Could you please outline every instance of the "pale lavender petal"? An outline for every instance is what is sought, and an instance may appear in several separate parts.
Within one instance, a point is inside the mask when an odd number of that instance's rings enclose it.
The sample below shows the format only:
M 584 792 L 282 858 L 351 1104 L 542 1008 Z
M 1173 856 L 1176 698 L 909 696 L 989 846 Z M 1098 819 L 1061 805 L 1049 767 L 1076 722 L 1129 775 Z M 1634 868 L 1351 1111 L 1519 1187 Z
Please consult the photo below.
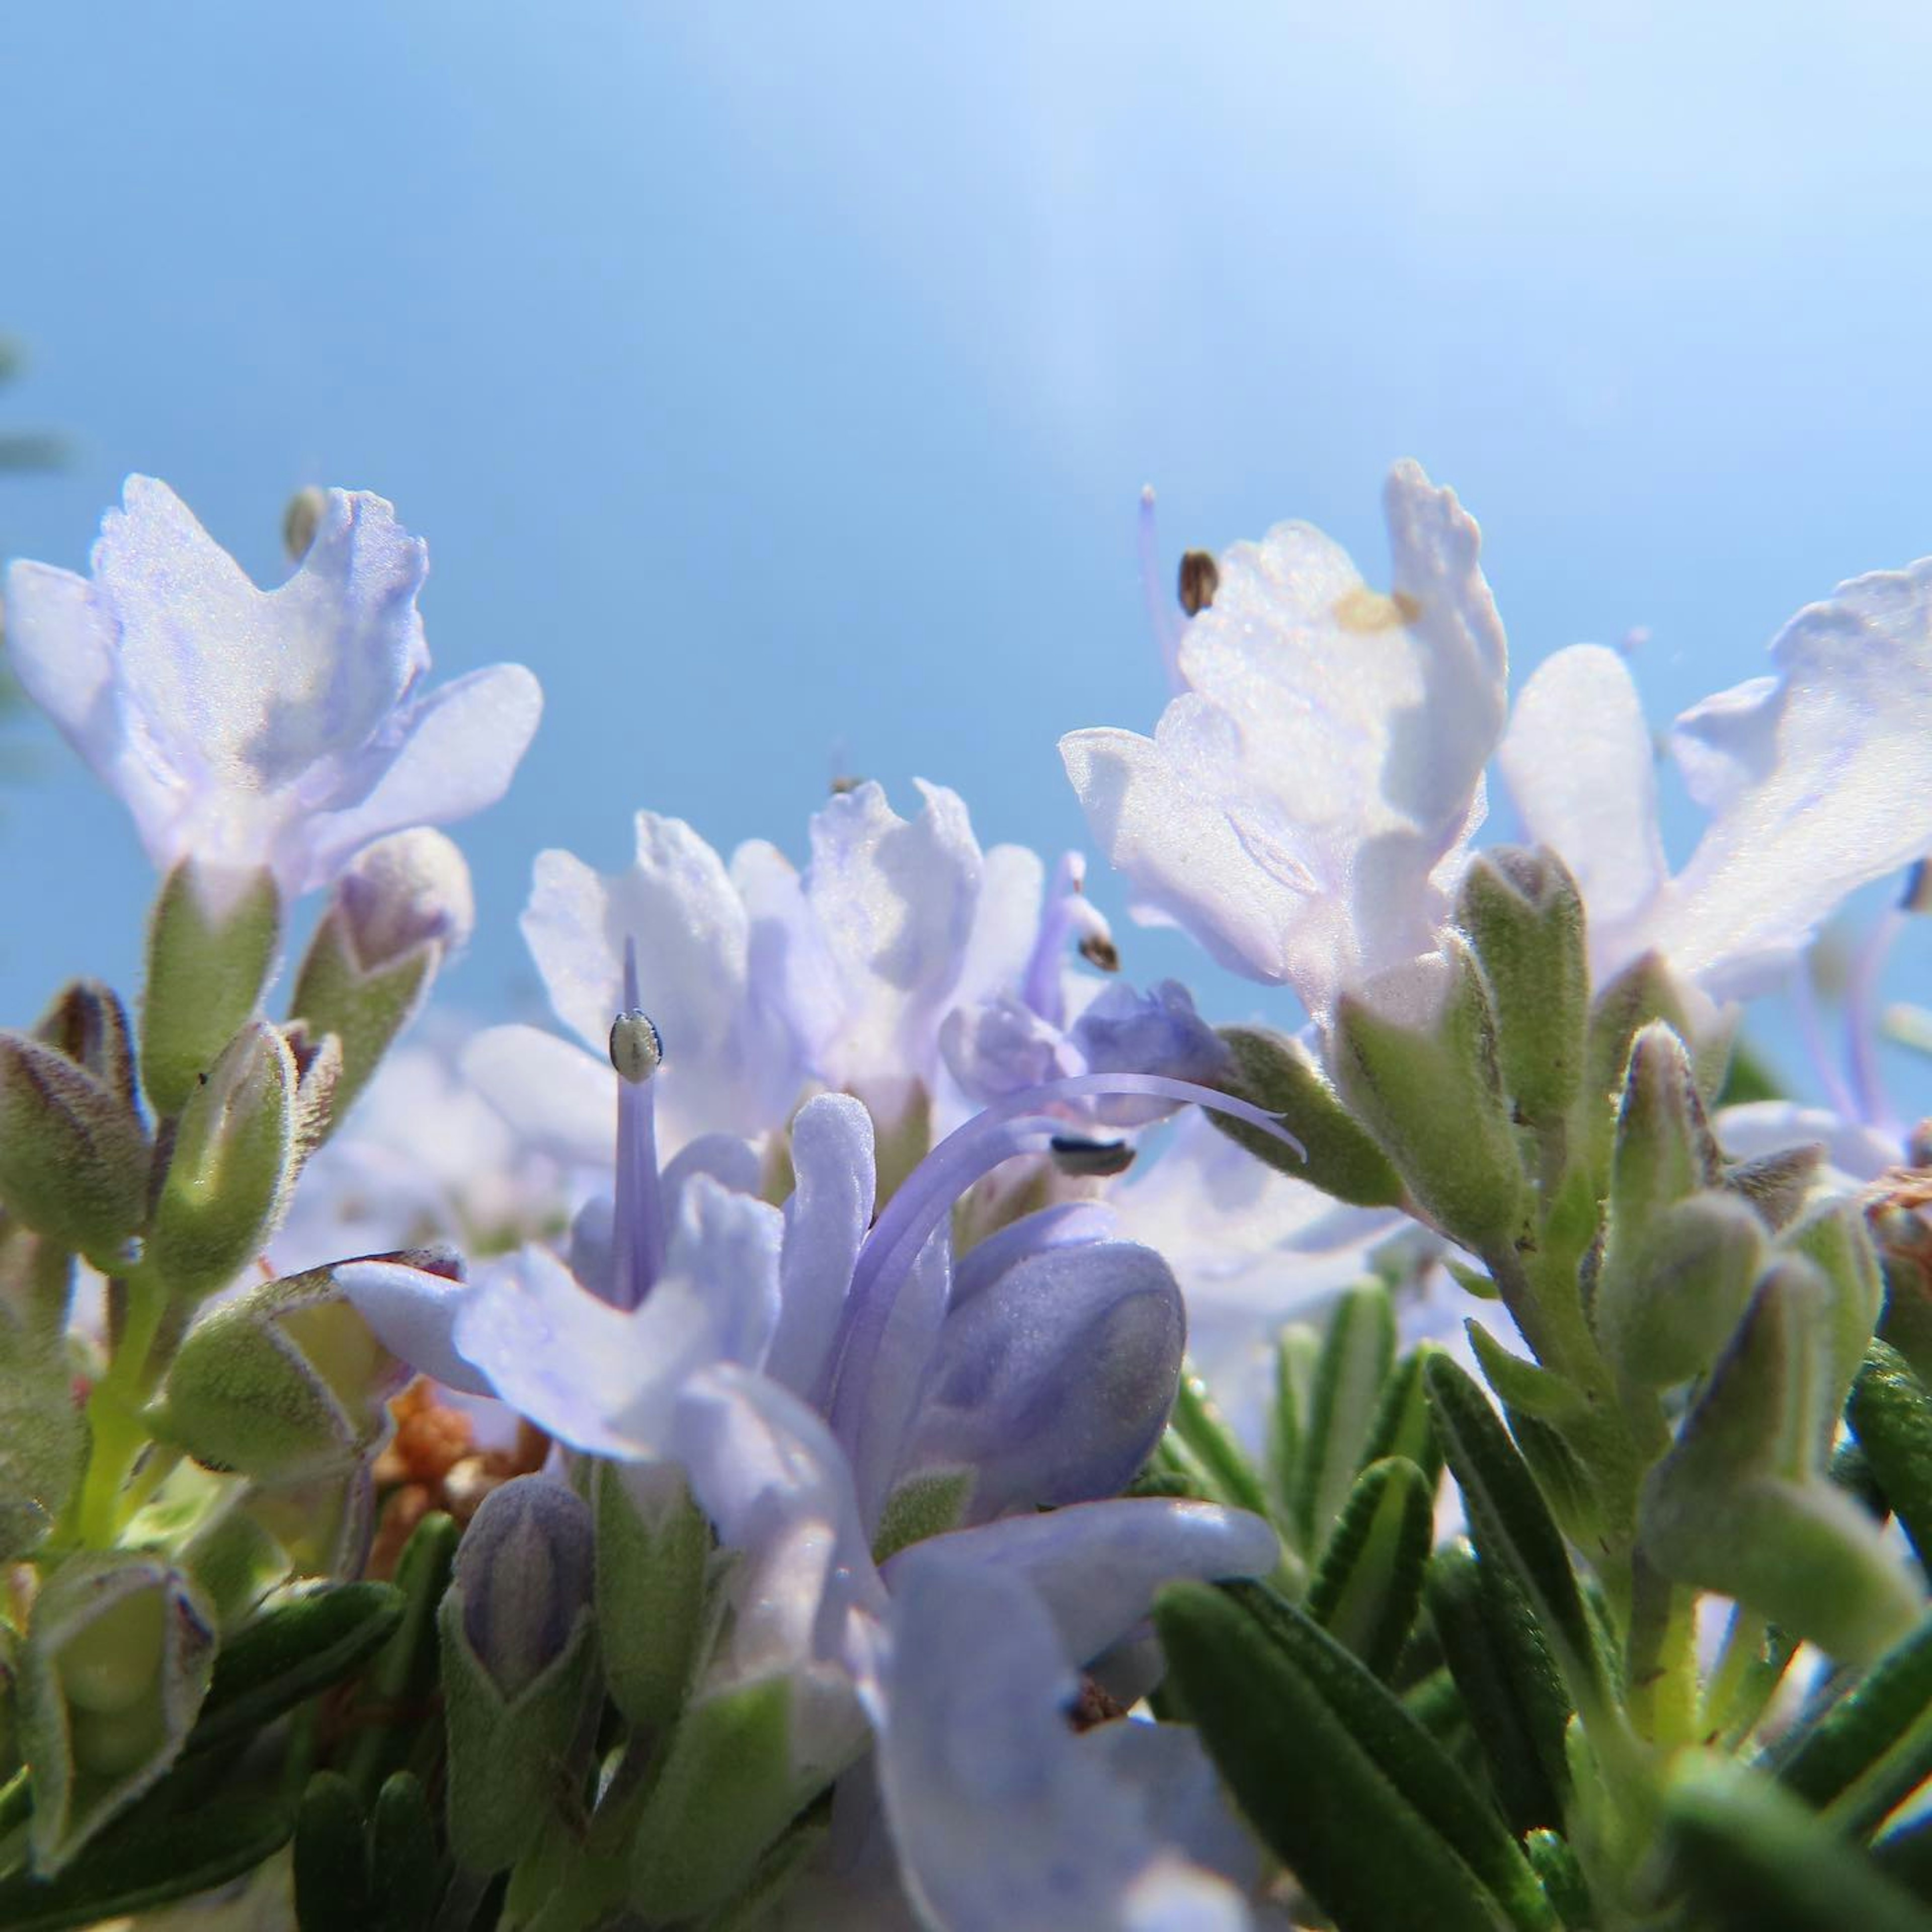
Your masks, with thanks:
M 520 1142 L 574 1166 L 608 1171 L 611 1159 L 616 1112 L 616 1080 L 606 1055 L 593 1056 L 569 1041 L 530 1026 L 512 1024 L 485 1029 L 467 1044 L 462 1057 L 463 1073 L 516 1132 Z
M 984 852 L 982 874 L 970 934 L 959 967 L 952 997 L 962 1004 L 990 998 L 1019 983 L 1026 969 L 1038 929 L 1046 874 L 1040 856 L 1024 847 L 1000 844 Z
M 421 824 L 446 824 L 471 815 L 501 799 L 537 728 L 542 711 L 542 692 L 534 676 L 520 664 L 499 664 L 468 674 L 416 700 L 396 716 L 393 735 L 381 747 L 380 776 L 362 767 L 358 776 L 374 782 L 352 793 L 342 810 L 320 809 L 298 826 L 292 845 L 300 858 L 287 862 L 294 890 L 304 890 L 326 882 L 346 859 L 372 839 L 392 831 Z
M 1712 817 L 1729 811 L 1748 790 L 1768 777 L 1776 760 L 1776 732 L 1783 697 L 1778 679 L 1767 674 L 1710 696 L 1678 716 L 1670 730 L 1670 752 L 1694 800 Z
M 1424 948 L 1442 907 L 1434 874 L 1472 824 L 1482 770 L 1503 721 L 1505 666 L 1503 636 L 1478 562 L 1478 531 L 1449 491 L 1436 490 L 1412 464 L 1392 472 L 1385 498 L 1396 580 L 1391 594 L 1370 591 L 1340 547 L 1304 524 L 1280 525 L 1260 544 L 1235 544 L 1224 554 L 1216 600 L 1186 627 L 1179 662 L 1188 689 L 1168 706 L 1152 741 L 1120 731 L 1078 732 L 1061 741 L 1062 754 L 1096 838 L 1148 904 L 1183 925 L 1222 963 L 1267 981 L 1288 981 L 1312 1012 L 1324 1012 L 1340 988 Z
M 860 1402 L 840 1409 L 841 1438 L 848 1446 L 861 1520 L 870 1531 L 876 1528 L 887 1498 L 904 1469 L 908 1430 L 922 1405 L 948 1304 L 951 1275 L 950 1238 L 941 1227 L 924 1243 L 890 1306 Z
M 755 1365 L 762 1360 L 776 1325 L 780 1297 L 780 1256 L 784 1217 L 776 1206 L 746 1193 L 730 1191 L 708 1174 L 693 1173 L 682 1180 L 676 1198 L 661 1288 L 674 1280 L 686 1281 L 709 1310 L 716 1337 L 717 1359 Z M 658 1294 L 655 1289 L 642 1311 L 646 1316 Z
M 795 1190 L 785 1208 L 785 1229 L 781 1266 L 782 1310 L 765 1367 L 768 1375 L 801 1395 L 818 1378 L 833 1338 L 858 1252 L 873 1216 L 876 1185 L 874 1127 L 866 1108 L 848 1096 L 823 1094 L 808 1102 L 793 1120 L 790 1147 Z
M 1062 1030 L 1043 1018 L 1010 992 L 974 1004 L 956 1006 L 946 1015 L 938 1036 L 946 1068 L 969 1100 L 981 1104 L 1084 1071 L 1084 1060 Z
M 715 850 L 683 821 L 646 812 L 638 815 L 636 862 L 626 872 L 605 878 L 565 852 L 541 854 L 522 927 L 559 1017 L 596 1052 L 603 1052 L 612 1018 L 625 1006 L 622 964 L 626 941 L 636 944 L 640 1000 L 663 1037 L 665 1060 L 654 1078 L 659 1143 L 673 1150 L 700 1132 L 718 1130 L 752 1137 L 776 1126 L 800 1082 L 794 1046 L 750 1000 L 748 914 L 730 876 Z
M 484 1265 L 457 1318 L 454 1342 L 461 1354 L 487 1377 L 491 1391 L 550 1434 L 584 1452 L 625 1459 L 651 1452 L 633 1427 L 640 1398 L 679 1364 L 647 1358 L 637 1317 L 588 1293 L 548 1250 L 530 1246 L 514 1256 Z M 668 1312 L 698 1318 L 680 1300 Z
M 991 1286 L 1022 1262 L 1053 1248 L 1104 1241 L 1115 1232 L 1115 1217 L 1110 1204 L 1091 1200 L 1063 1203 L 1024 1216 L 974 1244 L 956 1264 L 949 1312 L 956 1315 L 964 1304 Z
M 1867 1184 L 1904 1161 L 1905 1152 L 1896 1138 L 1828 1110 L 1781 1100 L 1766 1100 L 1726 1107 L 1717 1114 L 1713 1124 L 1721 1146 L 1732 1160 L 1751 1160 L 1812 1144 L 1822 1145 L 1830 1166 L 1849 1183 Z
M 420 1373 L 472 1396 L 495 1394 L 492 1382 L 460 1352 L 454 1337 L 458 1318 L 472 1292 L 470 1285 L 399 1262 L 368 1260 L 340 1263 L 333 1276 L 386 1348 Z
M 893 813 L 878 784 L 870 782 L 827 802 L 812 821 L 812 862 L 804 886 L 812 914 L 848 994 L 845 1022 L 826 1047 L 820 1075 L 835 1086 L 900 1089 L 936 1070 L 938 1023 L 954 996 L 973 930 L 984 866 L 962 802 L 950 790 L 920 783 L 923 810 L 910 822 Z
M 1592 954 L 1600 974 L 1628 955 L 1630 925 L 1645 914 L 1663 885 L 1666 872 L 1658 824 L 1654 748 L 1636 688 L 1624 659 L 1610 650 L 1584 644 L 1558 652 L 1533 673 L 1518 696 L 1498 759 L 1528 840 L 1555 850 L 1576 878 L 1586 907 Z
M 1677 969 L 1719 992 L 1738 991 L 1792 955 L 1852 890 L 1905 866 L 1932 849 L 1932 560 L 1900 572 L 1873 574 L 1841 585 L 1832 599 L 1799 612 L 1774 644 L 1782 699 L 1750 706 L 1744 736 L 1769 731 L 1772 746 L 1756 746 L 1746 764 L 1763 776 L 1736 788 L 1661 904 L 1651 936 Z
M 1117 1932 L 1127 1922 L 1130 1894 L 1152 1868 L 1181 1861 L 1162 1841 L 1164 1820 L 1139 1780 L 1114 1776 L 1106 1754 L 1082 1748 L 1063 1714 L 1076 1686 L 1050 1615 L 1022 1580 L 967 1562 L 948 1560 L 909 1568 L 894 1596 L 894 1654 L 887 1681 L 888 1720 L 878 1747 L 880 1787 L 906 1881 L 926 1924 L 952 1932 L 1009 1932 L 1011 1928 L 1054 1928 L 1054 1932 Z M 1202 1926 L 1244 1925 L 1246 1915 L 1232 1892 L 1204 1876 L 1196 1897 L 1226 1906 L 1192 1921 Z
M 1048 1248 L 1023 1260 L 950 1313 L 940 1330 L 901 1465 L 902 1477 L 927 1468 L 968 1468 L 974 1473 L 970 1519 L 981 1522 L 1014 1508 L 1058 1506 L 1118 1495 L 1142 1466 L 1166 1424 L 1185 1348 L 1186 1320 L 1180 1291 L 1165 1262 L 1149 1248 L 1111 1242 Z
M 882 1567 L 887 1586 L 896 1595 L 909 1565 L 943 1557 L 1007 1570 L 1024 1579 L 1052 1610 L 1065 1658 L 1082 1664 L 1112 1648 L 1148 1615 L 1156 1592 L 1167 1582 L 1187 1578 L 1208 1581 L 1268 1574 L 1280 1558 L 1275 1533 L 1258 1516 L 1209 1504 L 1156 1498 L 1119 1498 L 1019 1516 L 928 1538 L 897 1553 Z

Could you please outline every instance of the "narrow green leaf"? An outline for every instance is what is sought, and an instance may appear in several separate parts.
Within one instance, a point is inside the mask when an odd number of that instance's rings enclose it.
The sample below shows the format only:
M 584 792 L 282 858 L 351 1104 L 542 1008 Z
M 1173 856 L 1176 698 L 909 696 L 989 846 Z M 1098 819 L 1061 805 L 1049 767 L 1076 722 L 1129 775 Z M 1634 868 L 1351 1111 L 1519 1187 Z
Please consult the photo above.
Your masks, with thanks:
M 1584 1413 L 1587 1406 L 1583 1395 L 1572 1382 L 1508 1350 L 1481 1324 L 1470 1318 L 1463 1324 L 1478 1364 L 1492 1391 L 1505 1406 L 1559 1426 Z
M 1553 1830 L 1537 1828 L 1527 1833 L 1524 1846 L 1531 1864 L 1568 1932 L 1592 1932 L 1599 1918 L 1580 1864 L 1568 1841 Z
M 1384 1384 L 1381 1400 L 1363 1453 L 1365 1466 L 1390 1456 L 1403 1456 L 1420 1469 L 1433 1495 L 1443 1468 L 1442 1452 L 1434 1432 L 1422 1370 L 1428 1355 L 1438 1352 L 1438 1345 L 1424 1342 L 1404 1355 Z
M 377 1796 L 370 1820 L 370 1881 L 376 1909 L 371 1932 L 426 1932 L 447 1876 L 436 1847 L 435 1826 L 421 1780 L 409 1772 L 399 1772 L 386 1780 Z
M 359 1797 L 370 1801 L 386 1778 L 402 1766 L 432 1698 L 440 1671 L 436 1612 L 449 1581 L 460 1532 L 448 1515 L 432 1511 L 419 1522 L 398 1558 L 394 1582 L 404 1599 L 404 1617 L 370 1663 L 363 1696 L 374 1719 L 362 1729 L 342 1766 Z
M 1466 1540 L 1459 1539 L 1436 1551 L 1429 1566 L 1426 1586 L 1429 1611 L 1499 1804 L 1513 1828 L 1520 1832 L 1563 1823 L 1570 1778 L 1564 1741 L 1571 1707 L 1561 1677 L 1526 1602 L 1507 1574 L 1484 1562 Z
M 1928 1577 L 1932 1577 L 1932 1395 L 1899 1352 L 1883 1341 L 1874 1341 L 1852 1389 L 1846 1416 L 1880 1490 L 1904 1530 Z
M 224 1799 L 223 1802 L 179 1812 L 144 1805 L 89 1844 L 85 1858 L 52 1880 L 35 1880 L 22 1871 L 0 1880 L 0 1927 L 6 1932 L 61 1932 L 152 1910 L 241 1876 L 271 1857 L 288 1840 L 293 1820 L 286 1807 L 265 1801 Z
M 372 1924 L 374 1900 L 362 1811 L 349 1781 L 334 1772 L 323 1771 L 311 1778 L 304 1792 L 296 1823 L 293 1850 L 293 1888 L 300 1932 L 363 1932 Z
M 1932 1913 L 1886 1876 L 1868 1856 L 1846 1844 L 1789 1791 L 1731 1761 L 1700 1756 L 1687 1759 L 1665 1796 L 1663 1823 L 1669 1872 L 1700 1912 L 1695 1922 L 1715 1932 L 1932 1932 Z
M 1816 1809 L 1830 1806 L 1880 1765 L 1881 1761 L 1918 1725 L 1932 1705 L 1932 1619 L 1885 1655 L 1830 1709 L 1778 1769 L 1780 1783 Z
M 1919 1817 L 1881 1838 L 1872 1848 L 1873 1862 L 1888 1877 L 1910 1891 L 1923 1902 L 1932 1903 L 1932 1814 Z
M 1448 1465 L 1462 1492 L 1479 1550 L 1509 1569 L 1534 1613 L 1575 1699 L 1593 1708 L 1602 1708 L 1608 1701 L 1600 1660 L 1565 1546 L 1536 1482 L 1499 1418 L 1472 1380 L 1444 1355 L 1428 1362 L 1424 1372 Z
M 1193 1453 L 1214 1480 L 1219 1501 L 1265 1516 L 1268 1509 L 1263 1482 L 1213 1403 L 1205 1384 L 1190 1368 L 1180 1379 L 1169 1426 Z
M 1324 1551 L 1306 1598 L 1306 1612 L 1382 1679 L 1391 1674 L 1419 1610 L 1433 1525 L 1432 1493 L 1421 1471 L 1405 1459 L 1394 1456 L 1372 1463 L 1357 1480 Z
M 249 1736 L 279 1715 L 349 1674 L 386 1642 L 402 1621 L 405 1602 L 400 1592 L 389 1584 L 363 1581 L 321 1588 L 264 1615 L 224 1642 L 218 1655 L 207 1699 L 186 1748 L 191 1753 L 213 1748 Z
M 1258 1588 L 1236 1593 L 1186 1582 L 1162 1592 L 1155 1610 L 1162 1647 L 1216 1760 L 1252 1825 L 1346 1932 L 1413 1932 L 1418 1900 L 1426 1900 L 1434 1932 L 1496 1932 L 1498 1924 L 1548 1928 L 1554 1918 L 1526 1864 L 1496 1819 L 1400 1705 L 1346 1652 L 1286 1602 Z M 1468 1861 L 1472 1855 L 1492 1876 L 1487 1885 Z
M 1354 1480 L 1376 1419 L 1382 1391 L 1394 1365 L 1397 1332 L 1390 1296 L 1381 1282 L 1365 1282 L 1341 1297 L 1330 1318 L 1314 1370 L 1299 1461 L 1293 1473 L 1289 1516 L 1303 1549 L 1311 1553 L 1319 1550 Z

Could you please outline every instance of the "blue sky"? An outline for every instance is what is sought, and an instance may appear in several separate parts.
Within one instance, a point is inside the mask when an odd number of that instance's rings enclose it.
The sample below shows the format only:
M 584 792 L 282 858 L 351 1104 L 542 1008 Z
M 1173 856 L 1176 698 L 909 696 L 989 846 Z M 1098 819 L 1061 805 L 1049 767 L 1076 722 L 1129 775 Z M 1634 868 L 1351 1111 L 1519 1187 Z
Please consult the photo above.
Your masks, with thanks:
M 760 835 L 800 851 L 806 818 L 836 766 L 880 777 L 903 801 L 915 773 L 962 788 L 982 836 L 1059 848 L 1082 833 L 1053 745 L 1077 724 L 1150 724 L 1161 691 L 1133 570 L 1136 494 L 1156 483 L 1169 542 L 1219 544 L 1295 515 L 1329 528 L 1377 573 L 1378 482 L 1389 460 L 1413 454 L 1475 510 L 1516 661 L 1648 626 L 1640 667 L 1654 717 L 1751 674 L 1778 623 L 1845 576 L 1932 551 L 1928 206 L 1932 16 L 1917 5 L 1158 5 L 1042 0 L 818 7 L 346 0 L 303 10 L 235 0 L 21 2 L 0 20 L 1 327 L 27 340 L 31 369 L 0 398 L 0 428 L 58 426 L 75 446 L 64 474 L 0 478 L 0 546 L 74 566 L 129 469 L 165 476 L 258 575 L 275 574 L 281 502 L 310 480 L 378 489 L 431 544 L 429 635 L 442 671 L 520 657 L 548 688 L 547 723 L 512 798 L 467 831 L 484 924 L 449 992 L 485 1013 L 534 999 L 514 923 L 535 851 L 557 844 L 614 866 L 639 805 L 685 815 L 722 848 Z M 16 1017 L 78 970 L 134 982 L 145 869 L 117 809 L 49 740 L 38 781 L 0 818 L 14 914 L 0 937 L 0 993 Z M 1129 957 L 1147 970 L 1191 968 L 1178 941 L 1148 938 Z M 1256 995 L 1203 973 L 1226 1013 Z

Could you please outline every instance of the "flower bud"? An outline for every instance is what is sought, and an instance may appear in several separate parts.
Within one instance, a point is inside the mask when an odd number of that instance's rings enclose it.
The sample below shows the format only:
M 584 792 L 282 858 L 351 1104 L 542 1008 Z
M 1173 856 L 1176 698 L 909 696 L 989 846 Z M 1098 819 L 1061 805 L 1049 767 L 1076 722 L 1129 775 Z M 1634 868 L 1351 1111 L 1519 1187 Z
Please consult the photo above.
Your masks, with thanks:
M 1870 1517 L 1822 1473 L 1825 1452 L 1836 1418 L 1833 1289 L 1810 1262 L 1793 1256 L 1777 1260 L 1765 1276 L 1668 1455 L 1650 1472 L 1640 1503 L 1640 1534 L 1646 1556 L 1665 1577 L 1729 1595 L 1845 1662 L 1868 1661 L 1918 1623 L 1920 1599 Z
M 1496 1018 L 1498 1054 L 1504 1088 L 1522 1118 L 1532 1124 L 1556 1121 L 1564 1115 L 1580 1090 L 1589 999 L 1583 906 L 1575 881 L 1558 856 L 1547 850 L 1504 847 L 1476 854 L 1463 874 L 1457 920 L 1474 946 L 1490 988 Z
M 98 1829 L 154 1784 L 177 1756 L 205 1697 L 215 1655 L 213 1613 L 188 1578 L 156 1556 L 119 1552 L 73 1557 L 49 1579 L 34 1604 L 22 1658 L 20 1707 L 23 1753 L 32 1773 L 34 1800 L 28 1836 L 34 1868 L 44 1876 L 59 1870 Z
M 1451 1238 L 1477 1250 L 1514 1238 L 1522 1211 L 1523 1177 L 1496 1054 L 1494 1020 L 1486 983 L 1468 944 L 1451 932 L 1439 951 L 1382 976 L 1363 993 L 1343 994 L 1334 1021 L 1333 1054 L 1340 1094 L 1388 1154 L 1414 1200 Z
M 1690 1051 L 1696 1090 L 1707 1102 L 1720 1086 L 1730 1057 L 1731 1026 L 1698 988 L 1678 979 L 1660 955 L 1646 952 L 1630 962 L 1603 987 L 1591 1008 L 1582 1076 L 1584 1136 L 1578 1152 L 1594 1174 L 1605 1172 L 1633 1042 L 1644 1027 L 1654 1021 L 1664 1021 Z
M 131 1108 L 140 1107 L 132 1032 L 124 1006 L 114 990 L 98 980 L 79 980 L 64 988 L 35 1028 L 35 1035 L 103 1082 Z
M 708 1521 L 692 1498 L 682 1468 L 674 1464 L 620 1466 L 602 1462 L 592 1470 L 592 1500 L 596 1516 L 596 1610 L 606 1681 L 611 1699 L 632 1724 L 663 1730 L 675 1720 L 692 1680 L 705 1618 L 706 1577 L 713 1544 Z
M 1636 1034 L 1630 1049 L 1612 1148 L 1608 1205 L 1608 1242 L 1611 1248 L 1639 1241 L 1650 1219 L 1665 1208 L 1721 1181 L 1723 1162 L 1694 1084 L 1690 1058 L 1681 1040 L 1666 1024 L 1648 1024 Z
M 143 1083 L 152 1106 L 164 1117 L 178 1112 L 228 1042 L 254 1015 L 280 944 L 282 910 L 278 889 L 266 868 L 242 874 L 210 871 L 191 858 L 178 863 L 165 880 L 151 919 L 142 1020 L 141 1067 Z
M 1879 1258 L 1858 1201 L 1841 1198 L 1823 1202 L 1785 1232 L 1778 1244 L 1783 1250 L 1804 1256 L 1820 1271 L 1830 1291 L 1828 1322 L 1831 1341 L 1829 1379 L 1822 1404 L 1834 1421 L 1843 1408 L 1880 1318 L 1885 1298 L 1884 1281 Z
M 1627 1221 L 1605 1250 L 1593 1304 L 1595 1324 L 1605 1351 L 1620 1372 L 1639 1385 L 1664 1388 L 1706 1372 L 1735 1327 L 1766 1256 L 1766 1230 L 1755 1210 L 1732 1193 L 1706 1190 L 1654 1211 L 1634 1227 Z
M 259 1020 L 246 1025 L 226 1047 L 182 1108 L 165 1179 L 154 1209 L 150 1238 L 151 1257 L 174 1293 L 194 1298 L 225 1286 L 259 1255 L 280 1221 L 299 1156 L 296 1133 L 298 1074 L 289 1043 L 276 1028 Z
M 150 1148 L 147 1133 L 129 1100 L 55 1048 L 26 1034 L 0 1031 L 0 1204 L 26 1226 L 68 1250 L 84 1253 L 106 1273 L 127 1266 L 130 1243 L 146 1216 Z
M 460 850 L 444 834 L 418 827 L 380 839 L 364 849 L 339 879 L 297 976 L 292 1010 L 314 1037 L 332 1033 L 340 1041 L 343 1064 L 332 1102 L 332 1117 L 341 1118 L 374 1072 L 388 1047 L 421 1004 L 442 962 L 466 944 L 474 925 L 474 902 L 468 868 Z
M 454 1574 L 438 1612 L 448 1752 L 448 1826 L 452 1847 L 460 1864 L 478 1874 L 500 1870 L 514 1863 L 542 1831 L 564 1785 L 564 1759 L 578 1726 L 595 1660 L 592 1626 L 593 1535 L 589 1508 L 571 1489 L 544 1477 L 524 1476 L 503 1485 L 486 1498 L 458 1546 Z
M 1345 1202 L 1362 1207 L 1399 1206 L 1406 1197 L 1401 1179 L 1376 1142 L 1346 1108 L 1309 1050 L 1299 1041 L 1261 1028 L 1233 1027 L 1221 1030 L 1220 1037 L 1229 1051 L 1232 1066 L 1217 1082 L 1227 1090 L 1276 1115 L 1306 1150 L 1304 1162 L 1280 1139 L 1232 1117 L 1211 1112 L 1208 1117 L 1216 1128 L 1268 1164 Z
M 454 1580 L 464 1595 L 464 1638 L 506 1702 L 514 1702 L 566 1649 L 580 1614 L 590 1603 L 593 1573 L 593 1532 L 590 1508 L 571 1489 L 542 1475 L 528 1475 L 506 1483 L 485 1497 L 458 1549 Z
M 261 1285 L 208 1309 L 188 1331 L 148 1418 L 157 1433 L 209 1467 L 244 1472 L 267 1483 L 296 1482 L 346 1472 L 384 1438 L 390 1425 L 386 1399 L 400 1386 L 406 1372 L 382 1347 L 334 1282 L 332 1269 L 322 1268 Z

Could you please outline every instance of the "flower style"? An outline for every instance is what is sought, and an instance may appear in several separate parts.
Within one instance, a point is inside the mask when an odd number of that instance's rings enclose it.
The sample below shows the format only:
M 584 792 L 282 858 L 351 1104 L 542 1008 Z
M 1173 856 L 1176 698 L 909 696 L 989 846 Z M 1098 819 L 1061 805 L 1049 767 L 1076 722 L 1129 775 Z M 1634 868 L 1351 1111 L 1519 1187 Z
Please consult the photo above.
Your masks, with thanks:
M 389 503 L 369 493 L 328 492 L 311 545 L 293 575 L 276 590 L 260 591 L 164 483 L 136 475 L 125 483 L 122 508 L 107 512 L 92 556 L 92 579 L 38 562 L 14 562 L 6 575 L 5 609 L 9 652 L 22 685 L 131 812 L 144 848 L 164 873 L 189 856 L 218 874 L 267 867 L 289 897 L 326 885 L 355 853 L 384 832 L 465 818 L 501 796 L 535 730 L 542 704 L 536 680 L 520 665 L 496 665 L 424 693 L 429 656 L 416 602 L 427 570 L 427 547 L 400 529 Z
M 1288 984 L 1315 1017 L 1326 1017 L 1340 992 L 1430 950 L 1448 906 L 1446 886 L 1484 807 L 1481 775 L 1505 718 L 1505 638 L 1478 562 L 1478 530 L 1453 496 L 1407 462 L 1392 471 L 1384 497 L 1395 568 L 1389 594 L 1369 590 L 1345 552 L 1309 525 L 1279 525 L 1260 545 L 1236 544 L 1221 559 L 1219 592 L 1183 631 L 1175 662 L 1184 688 L 1165 710 L 1153 740 L 1114 728 L 1076 731 L 1061 741 L 1062 755 L 1097 841 L 1134 885 L 1147 914 L 1184 926 L 1222 964 L 1263 981 Z
M 1592 967 L 1600 979 L 1648 949 L 1718 998 L 1759 990 L 1790 964 L 1847 893 L 1932 851 L 1932 560 L 1853 580 L 1792 617 L 1770 646 L 1775 671 L 1706 699 L 1676 720 L 1669 748 L 1687 788 L 1709 821 L 1684 868 L 1670 873 L 1658 830 L 1654 751 L 1634 682 L 1622 657 L 1598 646 L 1573 646 L 1540 665 L 1520 694 L 1498 758 L 1508 788 L 1531 836 L 1558 850 L 1577 879 L 1586 904 Z

